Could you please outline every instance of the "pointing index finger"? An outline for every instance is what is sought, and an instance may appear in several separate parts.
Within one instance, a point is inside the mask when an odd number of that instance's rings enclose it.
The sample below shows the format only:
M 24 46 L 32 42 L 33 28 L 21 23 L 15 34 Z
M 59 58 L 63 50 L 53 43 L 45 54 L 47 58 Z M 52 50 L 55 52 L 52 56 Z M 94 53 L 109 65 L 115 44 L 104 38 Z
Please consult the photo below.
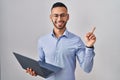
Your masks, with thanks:
M 96 28 L 97 27 L 93 27 L 92 31 L 90 32 L 93 34 Z

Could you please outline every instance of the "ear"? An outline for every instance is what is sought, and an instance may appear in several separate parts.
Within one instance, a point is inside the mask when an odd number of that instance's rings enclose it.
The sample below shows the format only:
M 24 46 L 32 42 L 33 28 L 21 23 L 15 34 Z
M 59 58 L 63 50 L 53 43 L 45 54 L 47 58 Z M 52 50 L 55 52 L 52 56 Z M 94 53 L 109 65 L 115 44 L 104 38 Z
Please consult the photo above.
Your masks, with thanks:
M 50 13 L 50 18 L 52 21 L 52 15 Z
M 67 20 L 69 20 L 69 13 L 67 16 Z

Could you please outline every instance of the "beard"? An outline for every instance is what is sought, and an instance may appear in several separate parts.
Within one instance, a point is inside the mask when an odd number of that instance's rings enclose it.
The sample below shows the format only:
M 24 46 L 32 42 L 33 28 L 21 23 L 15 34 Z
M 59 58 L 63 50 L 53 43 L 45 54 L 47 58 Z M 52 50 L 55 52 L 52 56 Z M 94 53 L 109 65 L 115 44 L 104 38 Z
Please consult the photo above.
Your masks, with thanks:
M 58 21 L 60 22 L 54 21 L 52 19 L 52 22 L 55 28 L 59 29 L 60 30 L 64 29 L 66 27 L 67 21 Z M 63 24 L 62 25 L 58 25 L 59 22 Z

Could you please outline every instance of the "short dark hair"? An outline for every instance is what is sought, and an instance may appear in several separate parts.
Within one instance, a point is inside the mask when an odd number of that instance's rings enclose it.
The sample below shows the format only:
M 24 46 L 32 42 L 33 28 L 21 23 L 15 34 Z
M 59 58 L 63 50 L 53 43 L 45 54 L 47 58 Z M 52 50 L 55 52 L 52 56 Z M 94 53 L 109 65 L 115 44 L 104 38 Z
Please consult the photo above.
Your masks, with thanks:
M 51 9 L 51 10 L 56 7 L 65 7 L 66 9 L 67 11 L 67 9 L 66 5 L 60 2 L 55 2 L 57 3 L 54 3 Z

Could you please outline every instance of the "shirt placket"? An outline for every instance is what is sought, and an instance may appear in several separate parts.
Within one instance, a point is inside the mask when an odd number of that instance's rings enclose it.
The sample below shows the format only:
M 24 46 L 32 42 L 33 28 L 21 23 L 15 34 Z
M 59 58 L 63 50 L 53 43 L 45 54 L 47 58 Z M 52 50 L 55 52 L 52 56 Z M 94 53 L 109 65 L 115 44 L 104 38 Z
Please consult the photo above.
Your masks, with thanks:
M 63 67 L 62 55 L 60 51 L 60 42 L 62 41 L 60 41 L 62 37 L 61 37 L 57 39 L 55 52 L 55 62 L 58 66 Z

